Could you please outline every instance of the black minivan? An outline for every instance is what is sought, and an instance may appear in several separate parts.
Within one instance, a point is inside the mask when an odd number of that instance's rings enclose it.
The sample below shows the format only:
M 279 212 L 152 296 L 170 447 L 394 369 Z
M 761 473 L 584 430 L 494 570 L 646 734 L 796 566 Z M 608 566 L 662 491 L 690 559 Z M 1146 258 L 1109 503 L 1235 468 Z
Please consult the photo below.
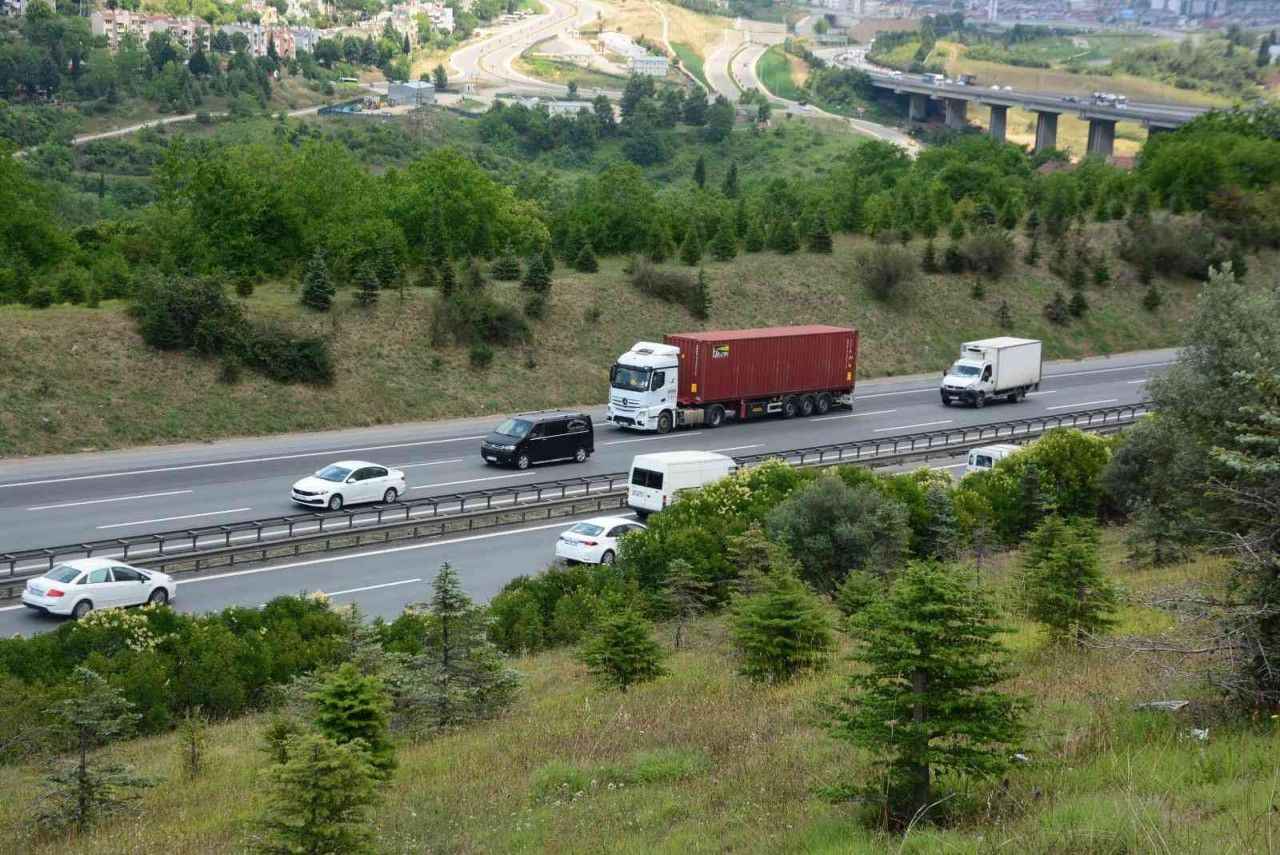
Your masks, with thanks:
M 588 415 L 573 412 L 551 411 L 521 414 L 504 421 L 483 439 L 481 449 L 481 456 L 487 464 L 512 465 L 522 470 L 536 463 L 573 460 L 582 463 L 594 452 L 594 436 L 592 420 Z

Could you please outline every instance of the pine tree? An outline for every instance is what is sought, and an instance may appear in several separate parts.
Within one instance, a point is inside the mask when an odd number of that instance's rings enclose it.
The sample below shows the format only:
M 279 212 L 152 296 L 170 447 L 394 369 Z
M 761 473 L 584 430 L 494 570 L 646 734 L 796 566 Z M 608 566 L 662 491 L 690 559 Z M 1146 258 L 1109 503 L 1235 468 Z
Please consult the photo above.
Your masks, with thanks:
M 458 573 L 446 562 L 441 567 L 433 581 L 431 599 L 425 604 L 413 608 L 430 612 L 429 631 L 422 654 L 411 660 L 410 703 L 418 720 L 429 729 L 438 730 L 497 716 L 513 702 L 518 686 L 518 675 L 507 667 L 497 649 L 489 642 L 484 612 L 476 607 L 462 589 Z
M 435 287 L 437 284 L 437 278 L 435 270 L 429 258 L 424 264 L 420 273 L 416 281 L 418 287 L 426 288 Z
M 696 185 L 700 188 L 705 187 L 706 177 L 706 167 L 705 158 L 700 155 L 696 161 L 693 173 L 693 179 Z
M 301 292 L 301 301 L 303 305 L 318 311 L 326 311 L 330 308 L 336 291 L 332 282 L 323 251 L 317 249 L 308 261 L 304 273 Z
M 924 272 L 929 273 L 935 273 L 939 272 L 939 267 L 934 242 L 931 238 L 926 243 L 922 253 L 921 267 Z
M 1009 766 L 1012 745 L 1022 733 L 1021 716 L 1026 704 L 994 689 L 1009 676 L 1005 652 L 996 637 L 1003 629 L 995 624 L 996 610 L 972 579 L 972 573 L 945 564 L 915 563 L 893 584 L 887 596 L 872 602 L 852 618 L 853 636 L 862 643 L 854 658 L 868 667 L 850 679 L 851 690 L 834 722 L 835 734 L 876 753 L 884 782 L 868 785 L 868 796 L 884 799 L 886 813 L 904 820 L 915 818 L 933 802 L 932 777 L 935 772 L 974 776 L 997 775 Z
M 944 251 L 943 260 L 943 269 L 950 273 L 963 273 L 967 266 L 967 259 L 956 242 L 952 241 L 947 246 Z
M 1119 592 L 1101 570 L 1096 526 L 1084 520 L 1068 524 L 1055 514 L 1042 521 L 1030 536 L 1023 572 L 1027 611 L 1030 617 L 1048 628 L 1051 638 L 1057 641 L 1071 641 L 1082 647 L 1087 638 L 1115 624 L 1114 614 L 1119 604 Z
M 1142 300 L 1142 305 L 1149 311 L 1154 312 L 1162 304 L 1163 300 L 1161 294 L 1152 284 L 1146 292 Z
M 1028 248 L 1027 252 L 1024 257 L 1024 261 L 1026 265 L 1034 267 L 1038 264 L 1041 258 L 1041 254 L 1038 237 L 1033 237 Z
M 388 245 L 383 245 L 377 251 L 374 262 L 379 286 L 384 289 L 395 289 L 401 282 L 403 273 L 401 264 L 394 249 Z
M 654 263 L 663 263 L 675 254 L 676 248 L 669 231 L 663 222 L 659 221 L 654 223 L 648 238 L 645 255 Z
M 772 238 L 772 247 L 776 252 L 786 255 L 792 254 L 800 249 L 800 243 L 794 223 L 786 216 L 775 223 Z
M 932 484 L 925 493 L 925 513 L 928 520 L 920 550 L 920 554 L 929 559 L 944 561 L 954 561 L 959 555 L 959 544 L 960 528 L 956 515 L 951 493 L 942 485 Z
M 104 760 L 95 750 L 131 734 L 139 719 L 131 703 L 94 671 L 78 665 L 70 679 L 71 695 L 48 711 L 56 728 L 66 734 L 73 749 L 73 760 L 58 765 L 47 777 L 35 821 L 38 826 L 50 830 L 73 829 L 78 833 L 86 832 L 101 820 L 130 808 L 140 789 L 151 786 L 151 781 L 134 775 L 129 767 Z
M 1016 228 L 1019 217 L 1017 205 L 1012 197 L 1007 200 L 1000 213 L 1000 226 L 1006 230 L 1012 230 Z
M 722 187 L 722 192 L 725 197 L 731 199 L 737 198 L 739 194 L 739 189 L 738 168 L 735 160 L 730 165 L 723 182 Z
M 1045 317 L 1052 323 L 1060 325 L 1068 323 L 1071 317 L 1067 302 L 1062 293 L 1058 290 L 1050 302 L 1045 305 L 1044 310 Z
M 1041 224 L 1041 219 L 1040 214 L 1037 208 L 1032 208 L 1027 215 L 1024 225 L 1024 229 L 1027 235 L 1034 238 L 1038 236 Z
M 295 855 L 299 853 L 340 853 L 344 855 L 365 855 L 376 851 L 369 811 L 377 799 L 376 776 L 367 754 L 357 743 L 340 744 L 320 734 L 307 734 L 294 737 L 287 745 L 287 761 L 271 769 L 268 775 L 267 806 L 260 823 L 261 837 L 255 849 L 269 855 Z
M 354 296 L 354 301 L 359 305 L 365 307 L 372 307 L 378 302 L 380 288 L 377 274 L 373 265 L 367 261 L 361 263 L 355 272 L 357 290 Z
M 737 238 L 734 232 L 732 220 L 727 217 L 723 217 L 712 241 L 710 249 L 713 259 L 723 262 L 731 260 L 736 256 L 738 251 Z
M 638 612 L 628 606 L 601 618 L 580 653 L 582 660 L 596 679 L 605 686 L 614 687 L 626 692 L 630 686 L 660 677 L 668 673 L 661 663 L 665 653 L 653 638 L 650 625 Z
M 704 269 L 700 268 L 690 310 L 694 317 L 700 320 L 708 320 L 711 306 L 709 287 Z
M 457 290 L 457 285 L 456 270 L 452 260 L 446 259 L 440 267 L 440 293 L 446 298 L 452 297 Z
M 491 266 L 490 274 L 496 281 L 515 281 L 520 280 L 522 272 L 521 267 L 510 244 L 507 245 L 502 254 Z
M 837 591 L 834 600 L 835 605 L 846 619 L 860 612 L 875 600 L 884 596 L 887 587 L 885 579 L 879 574 L 870 570 L 859 570 L 849 572 Z
M 1071 316 L 1078 318 L 1082 317 L 1089 310 L 1089 305 L 1083 291 L 1076 290 L 1073 294 L 1068 304 L 1067 309 Z
M 952 241 L 958 241 L 964 238 L 966 234 L 966 228 L 963 220 L 957 216 L 951 223 L 949 229 L 949 236 Z
M 734 226 L 736 235 L 742 238 L 746 236 L 750 227 L 751 221 L 748 210 L 747 203 L 745 198 L 739 198 L 735 211 Z
M 1068 285 L 1077 292 L 1082 291 L 1087 284 L 1087 275 L 1082 259 L 1076 259 L 1069 269 L 1068 276 Z
M 1096 287 L 1104 287 L 1110 284 L 1111 278 L 1110 270 L 1105 256 L 1100 256 L 1095 264 L 1093 268 L 1093 281 Z
M 801 672 L 824 667 L 834 645 L 830 620 L 819 600 L 797 576 L 794 561 L 790 560 L 772 568 L 765 577 L 763 589 L 736 601 L 731 619 L 731 631 L 741 663 L 740 672 L 754 681 L 785 682 Z
M 682 559 L 675 559 L 670 562 L 665 580 L 663 582 L 663 600 L 667 610 L 675 620 L 676 626 L 674 638 L 674 646 L 677 650 L 681 648 L 685 626 L 689 620 L 705 612 L 713 603 L 712 584 L 695 574 L 690 563 Z
M 538 293 L 545 294 L 550 290 L 552 283 L 551 277 L 546 269 L 541 255 L 535 254 L 528 259 L 526 272 L 521 282 L 522 288 Z
M 484 270 L 479 260 L 473 257 L 468 263 L 465 278 L 465 286 L 467 290 L 473 293 L 477 293 L 483 290 L 487 284 L 487 280 L 485 276 Z
M 553 274 L 556 267 L 554 253 L 549 242 L 542 246 L 541 255 L 544 266 L 548 275 Z
M 389 777 L 396 764 L 389 728 L 389 700 L 383 684 L 377 677 L 362 675 L 351 662 L 347 662 L 330 674 L 308 698 L 314 706 L 314 723 L 320 733 L 342 746 L 360 740 L 362 749 L 367 752 L 370 764 L 378 776 L 384 779 Z
M 1013 326 L 1013 321 L 1010 307 L 1006 300 L 1002 300 L 997 312 L 997 321 L 1002 330 L 1011 330 Z
M 593 273 L 598 271 L 599 266 L 590 242 L 583 243 L 582 248 L 574 262 L 574 269 L 580 272 Z
M 971 298 L 977 301 L 981 301 L 985 299 L 985 286 L 981 278 L 976 278 L 971 287 Z
M 568 230 L 565 236 L 562 249 L 562 257 L 568 264 L 573 265 L 587 240 L 584 230 L 579 225 L 573 225 Z
M 686 229 L 685 236 L 680 248 L 680 261 L 689 266 L 697 265 L 702 259 L 704 250 L 700 233 L 696 224 L 691 223 Z
M 745 248 L 748 253 L 757 253 L 763 250 L 766 245 L 766 236 L 763 224 L 760 218 L 756 217 L 751 222 L 746 232 L 744 244 Z
M 815 218 L 814 226 L 809 236 L 809 252 L 823 254 L 831 254 L 833 250 L 833 242 L 831 233 L 824 213 L 819 212 Z

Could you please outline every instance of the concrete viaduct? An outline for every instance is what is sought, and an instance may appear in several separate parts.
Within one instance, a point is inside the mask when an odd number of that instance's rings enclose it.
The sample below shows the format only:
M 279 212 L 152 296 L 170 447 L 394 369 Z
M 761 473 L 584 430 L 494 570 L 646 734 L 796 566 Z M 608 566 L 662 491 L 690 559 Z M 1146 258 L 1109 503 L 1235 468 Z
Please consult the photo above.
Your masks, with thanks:
M 908 117 L 913 121 L 925 121 L 931 100 L 940 102 L 948 128 L 964 128 L 967 124 L 967 110 L 970 103 L 990 108 L 989 132 L 992 137 L 1004 141 L 1006 134 L 1008 108 L 1015 107 L 1037 113 L 1035 148 L 1037 152 L 1057 147 L 1058 117 L 1064 113 L 1076 113 L 1089 123 L 1087 154 L 1108 157 L 1113 154 L 1116 124 L 1121 121 L 1141 122 L 1152 133 L 1174 129 L 1205 113 L 1208 109 L 1176 105 L 1136 103 L 1131 102 L 1124 107 L 1092 103 L 1090 99 L 1072 96 L 985 88 L 954 83 L 932 83 L 913 75 L 877 72 L 869 73 L 874 87 L 908 98 Z

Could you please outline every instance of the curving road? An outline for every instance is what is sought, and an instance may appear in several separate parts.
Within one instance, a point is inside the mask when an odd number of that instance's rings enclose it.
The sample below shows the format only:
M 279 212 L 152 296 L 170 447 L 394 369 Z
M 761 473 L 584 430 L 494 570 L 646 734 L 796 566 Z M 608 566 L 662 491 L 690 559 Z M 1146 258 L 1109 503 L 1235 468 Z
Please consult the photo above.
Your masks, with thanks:
M 13 461 L 0 463 L 0 552 L 21 548 L 243 520 L 295 513 L 287 494 L 293 480 L 339 458 L 367 458 L 406 469 L 413 497 L 626 469 L 633 455 L 644 451 L 694 449 L 750 454 L 946 427 L 1003 421 L 1009 418 L 1141 401 L 1145 379 L 1171 362 L 1171 350 L 1048 364 L 1042 389 L 1020 405 L 999 405 L 980 410 L 941 407 L 935 374 L 860 383 L 854 409 L 808 420 L 764 421 L 660 436 L 628 433 L 601 425 L 597 430 L 596 453 L 587 464 L 540 467 L 524 473 L 487 467 L 478 458 L 478 441 L 495 420 L 463 420 Z M 279 594 L 319 590 L 358 600 L 369 612 L 389 616 L 424 594 L 421 582 L 445 559 L 459 566 L 469 593 L 485 600 L 516 575 L 536 571 L 548 564 L 557 532 L 571 523 L 563 521 L 511 530 L 325 556 L 184 579 L 178 605 L 199 612 L 235 603 L 255 606 Z M 0 633 L 41 631 L 57 624 L 13 605 L 0 606 Z

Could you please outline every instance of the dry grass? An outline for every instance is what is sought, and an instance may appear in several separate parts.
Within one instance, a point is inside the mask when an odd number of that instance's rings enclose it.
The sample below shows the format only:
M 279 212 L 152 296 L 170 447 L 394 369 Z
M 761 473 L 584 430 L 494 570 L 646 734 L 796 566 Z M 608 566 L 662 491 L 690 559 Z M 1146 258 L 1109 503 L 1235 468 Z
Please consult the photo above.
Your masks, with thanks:
M 668 20 L 668 37 L 671 42 L 679 42 L 686 45 L 705 60 L 712 48 L 720 41 L 723 31 L 732 27 L 732 20 L 728 18 L 701 14 L 665 2 L 656 2 Z M 633 37 L 643 35 L 659 44 L 662 31 L 661 15 L 648 0 L 614 0 L 605 11 L 604 24 L 607 29 L 620 31 Z
M 1170 680 L 1143 658 L 1045 648 L 1032 629 L 1015 621 L 1012 642 L 1017 675 L 1007 688 L 1031 697 L 1030 732 L 1024 749 L 1031 762 L 1010 772 L 1007 788 L 981 783 L 966 789 L 967 809 L 951 827 L 916 829 L 907 839 L 882 837 L 862 826 L 855 808 L 821 798 L 820 787 L 866 780 L 867 756 L 826 735 L 824 704 L 839 698 L 851 666 L 841 656 L 826 673 L 782 687 L 757 687 L 737 677 L 722 619 L 697 622 L 688 648 L 670 657 L 671 676 L 622 694 L 594 689 L 580 665 L 565 651 L 516 661 L 526 680 L 521 700 L 508 718 L 398 751 L 400 767 L 375 818 L 384 852 L 562 852 L 566 853 L 807 852 L 1262 852 L 1280 832 L 1280 816 L 1272 809 L 1280 780 L 1280 729 L 1214 722 L 1207 743 L 1187 737 L 1194 719 L 1134 713 L 1133 703 L 1155 697 L 1184 697 L 1197 686 Z M 0 768 L 0 848 L 21 853 L 161 852 L 173 855 L 241 851 L 262 803 L 264 758 L 255 749 L 263 722 L 249 717 L 213 729 L 208 775 L 193 783 L 177 781 L 172 737 L 146 739 L 114 748 L 115 755 L 168 782 L 145 794 L 142 818 L 121 820 L 82 840 L 33 840 L 23 819 L 38 785 L 38 768 Z M 1110 571 L 1135 590 L 1168 576 L 1203 579 L 1221 571 L 1218 562 L 1202 560 L 1156 574 L 1113 563 Z M 1122 628 L 1150 623 L 1151 615 L 1129 607 Z M 1120 555 L 1118 533 L 1107 533 L 1108 556 Z M 1000 585 L 1004 569 L 990 576 Z
M 384 423 L 601 402 L 605 367 L 632 343 L 699 326 L 683 309 L 643 297 L 627 284 L 622 259 L 611 258 L 593 276 L 557 269 L 548 319 L 535 324 L 533 344 L 501 353 L 490 370 L 472 370 L 462 348 L 432 346 L 428 331 L 433 294 L 408 288 L 403 308 L 392 292 L 371 312 L 352 307 L 350 290 L 341 291 L 331 316 L 305 312 L 296 305 L 296 292 L 282 285 L 263 285 L 246 303 L 251 316 L 278 318 L 297 328 L 331 336 L 338 368 L 331 388 L 275 385 L 249 374 L 235 387 L 218 384 L 218 363 L 146 349 L 120 305 L 108 303 L 98 310 L 65 306 L 42 311 L 16 306 L 0 306 L 0 455 L 23 455 Z M 1191 281 L 1162 285 L 1165 303 L 1154 316 L 1139 306 L 1143 290 L 1131 282 L 1088 292 L 1093 311 L 1066 328 L 1044 321 L 1041 308 L 1062 285 L 1042 270 L 1017 269 L 1001 281 L 987 283 L 985 301 L 972 300 L 970 277 L 927 276 L 912 295 L 892 305 L 875 301 L 854 284 L 855 256 L 866 240 L 838 235 L 833 256 L 757 254 L 706 266 L 712 293 L 711 328 L 739 328 L 787 323 L 827 322 L 854 325 L 861 330 L 860 377 L 934 371 L 952 356 L 956 340 L 1001 332 L 994 319 L 1001 299 L 1009 302 L 1017 333 L 1044 339 L 1047 358 L 1076 357 L 1174 344 L 1199 287 Z M 499 298 L 518 304 L 523 299 L 514 284 L 493 285 Z M 1261 258 L 1253 266 L 1258 281 L 1273 265 Z M 1112 274 L 1124 276 L 1124 265 L 1116 262 Z

